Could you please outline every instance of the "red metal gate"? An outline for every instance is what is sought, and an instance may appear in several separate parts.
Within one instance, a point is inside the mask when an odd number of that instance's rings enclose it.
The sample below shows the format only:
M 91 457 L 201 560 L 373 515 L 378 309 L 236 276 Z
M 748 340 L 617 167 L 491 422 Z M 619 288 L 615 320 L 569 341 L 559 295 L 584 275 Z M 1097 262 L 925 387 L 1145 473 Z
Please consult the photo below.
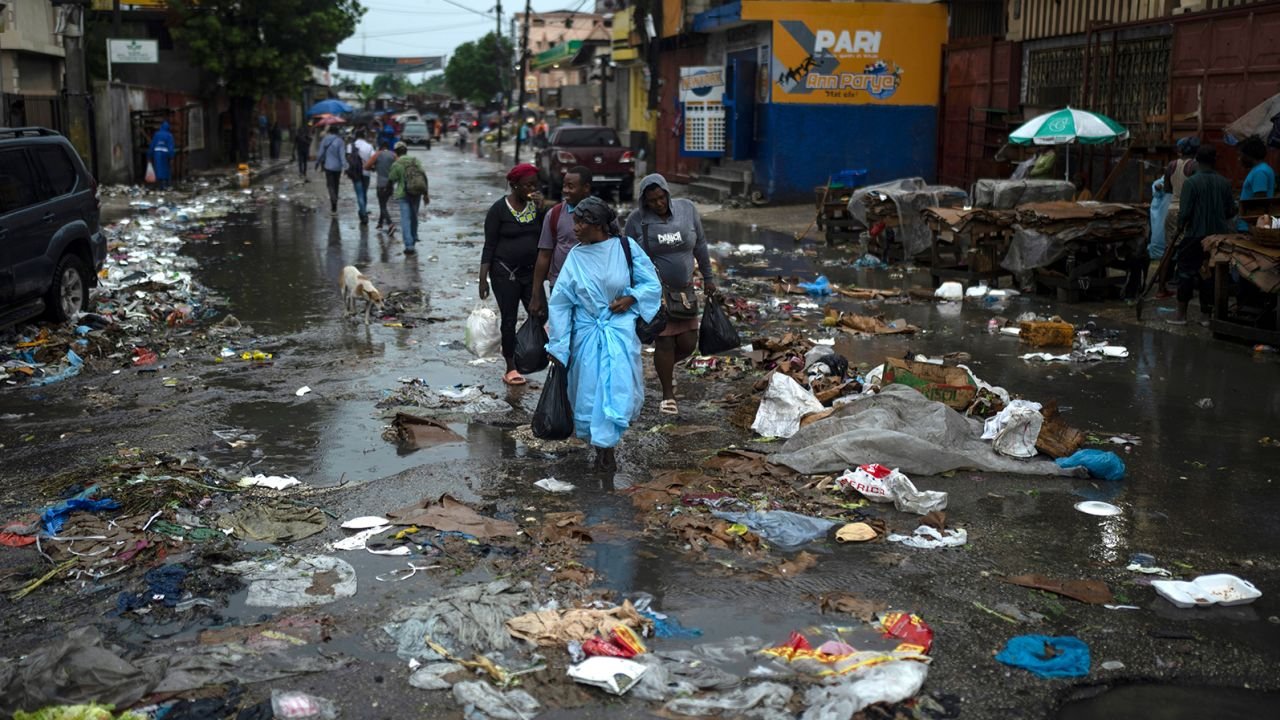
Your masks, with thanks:
M 662 52 L 659 60 L 662 83 L 658 96 L 658 104 L 660 111 L 658 122 L 658 134 L 655 139 L 656 151 L 656 170 L 669 180 L 681 182 L 690 182 L 692 173 L 697 167 L 700 159 L 680 156 L 683 129 L 677 125 L 682 119 L 679 112 L 678 99 L 681 66 L 704 65 L 705 47 L 700 45 L 692 47 L 684 47 Z
M 966 188 L 978 178 L 1008 176 L 1008 171 L 993 157 L 1004 142 L 1009 129 L 1007 119 L 1018 114 L 1021 64 L 1021 48 L 1020 43 L 988 39 L 951 43 L 946 47 L 943 107 L 939 148 L 939 182 Z

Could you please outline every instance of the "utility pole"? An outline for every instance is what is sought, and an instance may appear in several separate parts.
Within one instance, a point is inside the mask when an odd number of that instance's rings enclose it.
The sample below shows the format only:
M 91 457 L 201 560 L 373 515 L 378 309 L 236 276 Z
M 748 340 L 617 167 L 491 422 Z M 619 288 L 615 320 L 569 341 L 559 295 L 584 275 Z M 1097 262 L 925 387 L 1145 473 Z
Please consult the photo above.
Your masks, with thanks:
M 92 152 L 92 142 L 89 118 L 89 98 L 84 47 L 84 6 L 88 4 L 87 0 L 64 3 L 60 9 L 63 40 L 65 54 L 64 63 L 64 97 L 67 116 L 68 138 L 84 159 L 88 159 L 90 165 L 96 169 L 96 160 Z
M 502 7 L 501 0 L 497 0 L 496 13 L 496 29 L 495 50 L 497 57 L 496 68 L 499 92 L 499 105 L 496 142 L 498 157 L 500 162 L 503 137 L 502 130 L 503 114 L 506 104 L 506 92 L 503 69 L 504 55 L 501 44 L 502 36 Z
M 518 102 L 517 115 L 516 144 L 515 149 L 514 164 L 520 164 L 521 144 L 521 130 L 525 125 L 525 119 L 523 115 L 526 98 L 526 88 L 529 58 L 528 47 L 530 26 L 531 0 L 526 0 L 523 22 L 523 31 L 520 50 Z

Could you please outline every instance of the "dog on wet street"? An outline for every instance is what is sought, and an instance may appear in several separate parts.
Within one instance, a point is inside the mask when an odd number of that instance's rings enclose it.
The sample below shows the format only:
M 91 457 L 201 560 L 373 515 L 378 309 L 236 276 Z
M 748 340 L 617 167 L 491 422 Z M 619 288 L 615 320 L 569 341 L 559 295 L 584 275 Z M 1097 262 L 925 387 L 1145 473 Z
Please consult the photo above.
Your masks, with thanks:
M 354 266 L 346 266 L 343 270 L 340 280 L 340 288 L 344 301 L 345 312 L 349 315 L 356 313 L 361 299 L 365 301 L 364 321 L 366 325 L 370 322 L 371 314 L 375 307 L 381 312 L 383 301 L 382 293 L 375 287 L 370 278 L 364 275 Z

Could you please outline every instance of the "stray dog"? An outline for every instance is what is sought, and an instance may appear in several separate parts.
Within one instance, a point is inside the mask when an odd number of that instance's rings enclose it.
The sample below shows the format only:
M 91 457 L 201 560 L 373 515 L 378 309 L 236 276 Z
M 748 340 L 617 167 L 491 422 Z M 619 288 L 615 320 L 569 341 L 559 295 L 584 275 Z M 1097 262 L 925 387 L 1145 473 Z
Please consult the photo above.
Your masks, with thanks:
M 383 304 L 383 296 L 367 276 L 363 275 L 355 266 L 346 266 L 343 270 L 340 280 L 340 287 L 344 300 L 344 306 L 347 314 L 354 314 L 357 310 L 358 301 L 363 298 L 365 303 L 364 323 L 369 325 L 371 313 L 375 306 L 381 311 Z

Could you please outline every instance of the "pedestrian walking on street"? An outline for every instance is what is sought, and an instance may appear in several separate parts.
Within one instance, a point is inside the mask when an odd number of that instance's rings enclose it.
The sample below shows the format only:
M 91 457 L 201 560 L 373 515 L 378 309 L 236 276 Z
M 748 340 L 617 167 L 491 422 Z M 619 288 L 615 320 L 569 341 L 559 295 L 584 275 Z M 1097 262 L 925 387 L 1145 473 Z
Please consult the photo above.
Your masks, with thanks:
M 516 327 L 520 304 L 528 313 L 533 291 L 533 273 L 538 255 L 538 245 L 546 212 L 538 186 L 538 171 L 534 165 L 523 163 L 512 168 L 506 176 L 510 192 L 491 206 L 486 216 L 484 226 L 485 239 L 479 274 L 479 297 L 483 300 L 489 296 L 492 269 L 492 288 L 500 311 L 501 351 L 506 363 L 506 373 L 502 380 L 508 385 L 524 385 L 528 381 L 515 369 L 514 358 Z
M 347 173 L 353 184 L 357 202 L 358 217 L 361 225 L 367 225 L 369 216 L 367 201 L 367 194 L 371 172 L 365 168 L 373 154 L 374 148 L 366 139 L 366 131 L 362 128 L 356 131 L 353 141 L 346 148 L 348 162 Z
M 700 217 L 693 203 L 686 199 L 671 199 L 668 183 L 662 175 L 654 173 L 641 180 L 641 205 L 629 215 L 625 227 L 627 236 L 635 238 L 656 267 L 663 286 L 663 304 L 667 317 L 666 325 L 655 342 L 654 364 L 664 394 L 659 409 L 661 413 L 676 415 L 678 410 L 674 392 L 674 365 L 690 356 L 697 345 L 700 320 L 694 288 L 692 283 L 695 259 L 702 274 L 704 295 L 709 299 L 715 292 L 707 240 Z
M 399 202 L 401 218 L 401 228 L 405 255 L 416 255 L 416 245 L 418 241 L 418 215 L 420 204 L 430 204 L 428 178 L 418 159 L 409 155 L 407 144 L 400 142 L 395 145 L 394 151 L 397 158 L 388 172 L 388 179 L 394 188 L 394 196 Z
M 544 221 L 538 245 L 538 257 L 535 265 L 533 295 L 529 310 L 530 314 L 539 317 L 545 317 L 548 293 L 544 291 L 543 283 L 548 280 L 553 288 L 569 251 L 579 243 L 575 232 L 573 212 L 577 204 L 591 195 L 591 171 L 583 166 L 575 166 L 565 173 L 562 187 L 564 200 L 549 210 Z
M 331 216 L 336 216 L 340 179 L 346 163 L 344 145 L 337 126 L 333 124 L 321 142 L 317 153 L 316 168 L 324 171 L 331 207 Z
M 174 137 L 170 130 L 170 123 L 166 119 L 154 134 L 148 152 L 148 159 L 152 163 L 157 183 L 161 190 L 167 190 L 171 177 L 171 160 L 176 149 Z
M 306 125 L 302 125 L 296 131 L 293 139 L 294 153 L 294 157 L 298 164 L 298 170 L 303 182 L 309 182 L 307 178 L 307 170 L 309 163 L 309 159 L 311 140 L 311 134 L 309 129 Z
M 376 228 L 380 230 L 385 226 L 389 230 L 393 230 L 393 224 L 391 216 L 388 211 L 387 205 L 392 196 L 393 188 L 389 178 L 390 169 L 397 159 L 391 148 L 390 144 L 384 140 L 379 142 L 379 148 L 365 166 L 374 173 L 376 180 L 376 193 L 379 206 L 379 216 Z
M 661 304 L 661 284 L 653 263 L 633 240 L 621 234 L 615 211 L 599 197 L 587 197 L 577 204 L 572 216 L 579 243 L 567 256 L 549 302 L 549 328 L 547 350 L 556 363 L 568 370 L 567 380 L 576 436 L 597 447 L 596 468 L 607 471 L 616 469 L 615 447 L 631 423 L 639 416 L 645 399 L 640 342 L 636 333 L 636 318 L 652 321 Z
M 1168 323 L 1175 325 L 1186 325 L 1190 299 L 1198 290 L 1200 298 L 1200 309 L 1206 320 L 1211 311 L 1211 287 L 1201 274 L 1204 261 L 1203 241 L 1207 236 L 1231 232 L 1230 220 L 1236 215 L 1236 206 L 1229 181 L 1216 172 L 1217 154 L 1213 145 L 1202 145 L 1195 156 L 1196 172 L 1182 184 L 1178 226 L 1183 236 L 1176 250 L 1175 260 L 1178 283 L 1176 314 Z
M 270 127 L 268 136 L 269 138 L 269 151 L 271 160 L 276 160 L 280 159 L 282 140 L 282 132 L 279 126 L 278 122 L 273 122 Z

